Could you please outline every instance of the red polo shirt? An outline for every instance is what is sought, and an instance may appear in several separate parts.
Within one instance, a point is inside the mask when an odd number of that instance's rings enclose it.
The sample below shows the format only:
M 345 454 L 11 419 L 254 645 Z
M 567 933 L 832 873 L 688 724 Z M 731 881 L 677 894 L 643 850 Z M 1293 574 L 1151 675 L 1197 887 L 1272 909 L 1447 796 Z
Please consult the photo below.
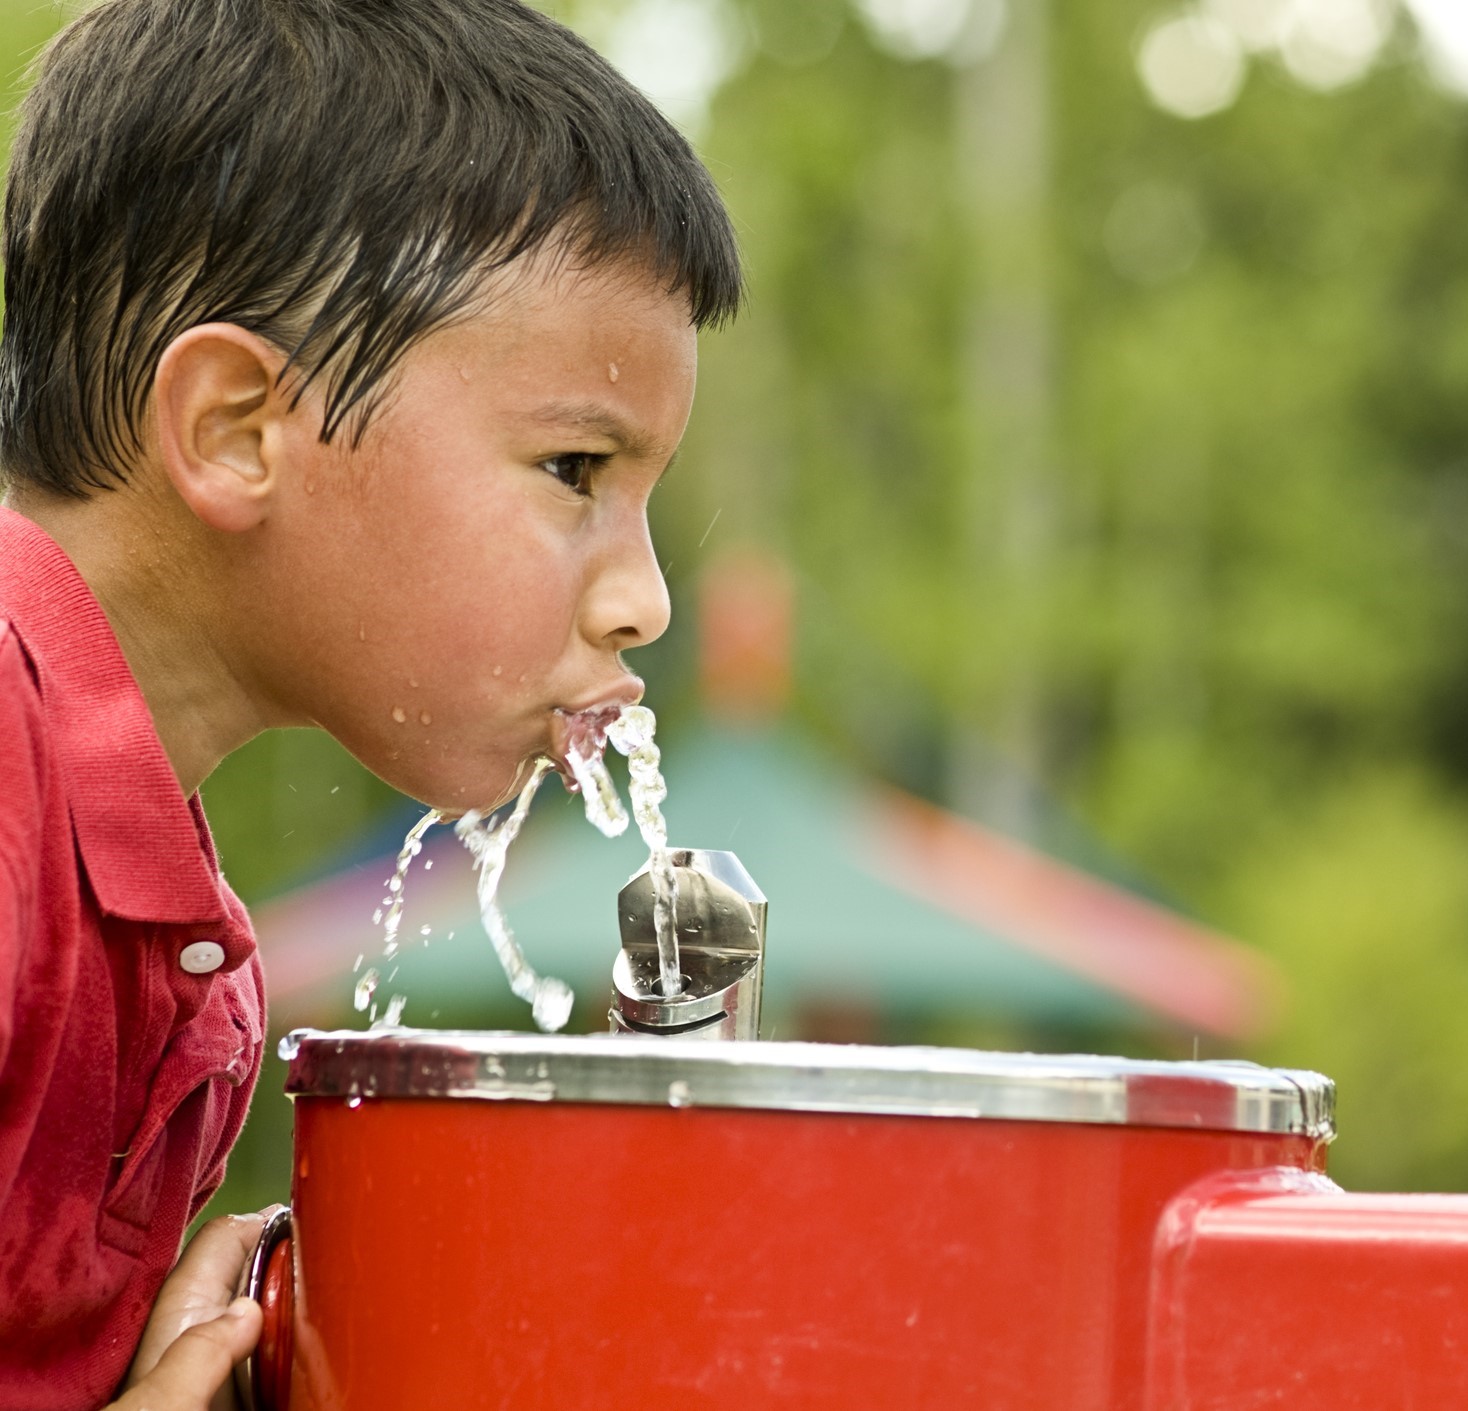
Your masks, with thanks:
M 91 1411 L 108 1400 L 125 1372 L 160 1284 L 176 1259 L 184 1229 L 220 1182 L 259 1068 L 263 1034 L 262 976 L 245 910 L 222 879 L 197 797 L 185 800 L 118 643 L 97 601 L 64 552 L 28 520 L 0 507 L 0 1411 Z

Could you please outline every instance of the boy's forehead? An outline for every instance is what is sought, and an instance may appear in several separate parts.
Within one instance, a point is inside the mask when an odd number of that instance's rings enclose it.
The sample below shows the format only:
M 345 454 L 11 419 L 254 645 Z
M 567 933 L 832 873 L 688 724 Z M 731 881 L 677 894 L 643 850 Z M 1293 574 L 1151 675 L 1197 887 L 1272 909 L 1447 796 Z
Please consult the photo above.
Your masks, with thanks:
M 618 259 L 578 268 L 567 261 L 531 255 L 487 280 L 473 311 L 431 339 L 478 398 L 531 434 L 576 434 L 597 439 L 631 455 L 650 458 L 670 456 L 682 434 L 695 378 L 697 339 L 686 294 L 673 292 L 642 262 Z
M 622 325 L 629 320 L 685 327 L 693 333 L 691 306 L 686 291 L 670 292 L 667 279 L 645 260 L 628 254 L 591 261 L 580 260 L 561 242 L 541 247 L 485 277 L 473 306 L 474 315 L 499 324 L 507 334 L 522 325 L 564 324 L 571 327 L 585 326 L 588 320 Z

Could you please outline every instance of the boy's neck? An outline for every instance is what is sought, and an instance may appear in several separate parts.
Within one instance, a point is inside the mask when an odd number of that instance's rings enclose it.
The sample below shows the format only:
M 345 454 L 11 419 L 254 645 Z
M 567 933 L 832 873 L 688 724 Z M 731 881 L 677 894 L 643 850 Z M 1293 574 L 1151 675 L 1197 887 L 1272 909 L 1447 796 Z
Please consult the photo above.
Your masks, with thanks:
M 185 796 L 191 795 L 225 755 L 257 734 L 267 723 L 231 668 L 227 652 L 227 624 L 219 619 L 220 565 L 209 563 L 199 544 L 197 522 L 144 480 L 114 491 L 99 491 L 82 501 L 23 485 L 11 485 L 3 504 L 37 524 L 66 552 L 100 603 L 151 712 L 158 734 Z

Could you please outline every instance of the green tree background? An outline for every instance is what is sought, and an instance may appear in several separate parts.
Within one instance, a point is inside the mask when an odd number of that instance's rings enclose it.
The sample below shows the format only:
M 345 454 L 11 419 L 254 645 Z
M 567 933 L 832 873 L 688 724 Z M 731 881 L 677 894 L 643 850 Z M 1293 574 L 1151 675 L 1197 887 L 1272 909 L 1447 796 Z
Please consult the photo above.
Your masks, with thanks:
M 706 561 L 742 541 L 777 546 L 797 572 L 801 604 L 796 711 L 804 724 L 865 769 L 1044 843 L 1052 800 L 1177 905 L 1273 954 L 1291 981 L 1281 1026 L 1252 1057 L 1324 1070 L 1341 1085 L 1337 1178 L 1362 1187 L 1468 1189 L 1468 257 L 1468 103 L 1428 80 L 1410 13 L 1379 4 L 1391 36 L 1360 79 L 1319 92 L 1268 54 L 1252 58 L 1236 100 L 1194 121 L 1158 109 L 1137 70 L 1148 27 L 1189 7 L 1128 0 L 972 2 L 966 33 L 941 55 L 903 56 L 846 0 L 686 0 L 719 35 L 723 76 L 700 111 L 683 114 L 731 203 L 749 261 L 751 306 L 735 327 L 704 339 L 699 403 L 682 460 L 654 504 L 676 614 Z M 322 736 L 288 731 L 259 740 L 221 767 L 204 791 L 228 873 L 248 901 L 275 892 L 395 805 L 394 797 Z M 644 659 L 652 700 L 672 728 L 696 709 L 688 613 Z M 626 38 L 640 0 L 567 0 L 545 6 L 601 43 Z M 25 62 L 66 14 L 9 4 L 0 22 L 18 96 Z M 225 1203 L 284 1196 L 253 1185 L 249 1158 Z M 279 1102 L 260 1122 L 279 1141 Z

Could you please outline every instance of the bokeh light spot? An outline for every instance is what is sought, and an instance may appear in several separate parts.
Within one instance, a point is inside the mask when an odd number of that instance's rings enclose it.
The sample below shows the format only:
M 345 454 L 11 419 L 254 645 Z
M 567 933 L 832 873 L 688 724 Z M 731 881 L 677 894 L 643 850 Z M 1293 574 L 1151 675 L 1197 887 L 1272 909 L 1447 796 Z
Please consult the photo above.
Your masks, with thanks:
M 1391 31 L 1393 12 L 1382 0 L 1294 0 L 1287 14 L 1279 46 L 1282 59 L 1293 77 L 1310 87 L 1326 91 L 1360 80 L 1372 67 Z
M 936 58 L 946 53 L 963 34 L 970 17 L 971 0 L 858 0 L 860 11 L 878 45 L 905 59 Z
M 1141 42 L 1137 58 L 1138 71 L 1149 96 L 1158 107 L 1180 118 L 1199 119 L 1231 107 L 1242 87 L 1246 66 L 1244 50 L 1233 29 L 1207 14 L 1189 13 L 1165 18 L 1152 25 Z
M 614 24 L 604 47 L 608 58 L 673 120 L 690 131 L 698 132 L 706 122 L 709 103 L 723 81 L 740 65 L 746 46 L 742 27 L 725 0 L 635 0 Z
M 1282 40 L 1288 24 L 1292 0 L 1205 0 L 1204 11 L 1230 28 L 1248 51 L 1259 52 L 1276 48 Z

